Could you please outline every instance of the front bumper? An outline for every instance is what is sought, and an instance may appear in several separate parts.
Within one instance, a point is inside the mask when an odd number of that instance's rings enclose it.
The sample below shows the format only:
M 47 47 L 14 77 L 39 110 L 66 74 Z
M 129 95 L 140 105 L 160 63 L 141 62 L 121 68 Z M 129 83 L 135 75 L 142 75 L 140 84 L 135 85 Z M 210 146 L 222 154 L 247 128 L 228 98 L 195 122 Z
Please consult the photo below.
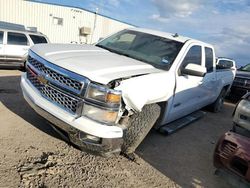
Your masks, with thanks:
M 24 98 L 35 111 L 54 125 L 57 129 L 65 134 L 72 143 L 76 145 L 81 149 L 107 156 L 107 155 L 115 153 L 120 153 L 121 149 L 123 132 L 122 128 L 115 126 L 110 126 L 96 122 L 87 118 L 82 116 L 78 117 L 69 113 L 45 99 L 39 93 L 30 83 L 27 79 L 25 72 L 21 79 L 21 86 L 23 93 Z M 94 136 L 100 138 L 100 143 L 91 142 L 90 140 L 86 141 L 80 140 L 79 133 Z
M 25 66 L 24 63 L 25 65 L 25 60 L 23 61 L 1 61 L 0 59 L 0 67 L 3 68 L 15 68 L 24 67 Z
M 222 169 L 227 170 L 235 174 L 241 178 L 248 182 L 250 182 L 250 138 L 248 138 L 232 132 L 227 132 L 226 134 L 221 137 L 216 146 L 214 154 L 214 166 L 218 169 Z

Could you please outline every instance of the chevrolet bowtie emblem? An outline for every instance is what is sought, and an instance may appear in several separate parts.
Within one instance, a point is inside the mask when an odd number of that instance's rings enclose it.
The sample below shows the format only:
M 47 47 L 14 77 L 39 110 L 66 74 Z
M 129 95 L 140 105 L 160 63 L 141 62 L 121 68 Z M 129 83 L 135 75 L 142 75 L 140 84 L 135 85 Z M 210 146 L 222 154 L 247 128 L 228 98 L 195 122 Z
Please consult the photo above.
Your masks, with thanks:
M 41 75 L 40 75 L 38 75 L 37 78 L 38 81 L 45 85 L 49 82 L 45 79 L 45 77 Z

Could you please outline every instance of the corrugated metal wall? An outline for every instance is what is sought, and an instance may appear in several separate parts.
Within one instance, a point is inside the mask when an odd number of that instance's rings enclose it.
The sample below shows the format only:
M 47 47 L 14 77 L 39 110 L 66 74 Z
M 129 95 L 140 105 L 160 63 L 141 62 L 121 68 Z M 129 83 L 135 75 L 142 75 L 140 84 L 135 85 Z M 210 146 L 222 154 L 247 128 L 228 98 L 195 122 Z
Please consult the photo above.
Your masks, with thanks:
M 51 42 L 62 43 L 78 42 L 79 43 L 92 43 L 97 42 L 99 38 L 104 37 L 110 34 L 132 26 L 103 16 L 102 16 L 80 9 L 76 8 L 60 6 L 26 1 L 20 0 L 0 0 L 0 21 L 2 21 L 25 25 L 27 27 L 37 27 L 38 31 L 39 31 L 47 35 Z M 86 36 L 79 36 L 79 28 L 86 27 L 91 28 L 91 34 Z M 61 25 L 55 24 L 55 19 L 62 18 L 64 23 Z M 95 18 L 96 16 L 96 27 L 93 33 Z

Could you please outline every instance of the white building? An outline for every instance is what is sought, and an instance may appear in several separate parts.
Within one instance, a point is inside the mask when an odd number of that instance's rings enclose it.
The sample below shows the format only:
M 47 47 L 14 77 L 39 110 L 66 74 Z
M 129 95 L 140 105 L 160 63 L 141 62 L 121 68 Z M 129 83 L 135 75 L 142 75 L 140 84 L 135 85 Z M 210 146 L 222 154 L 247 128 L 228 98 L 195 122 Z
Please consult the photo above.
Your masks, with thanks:
M 8 22 L 17 24 L 21 24 L 27 27 L 36 27 L 38 31 L 42 32 L 43 34 L 47 35 L 51 42 L 60 43 L 69 43 L 73 42 L 82 43 L 92 43 L 96 42 L 101 38 L 120 30 L 127 28 L 132 26 L 128 24 L 114 19 L 113 19 L 100 15 L 90 11 L 79 8 L 37 2 L 20 0 L 0 0 L 0 21 Z

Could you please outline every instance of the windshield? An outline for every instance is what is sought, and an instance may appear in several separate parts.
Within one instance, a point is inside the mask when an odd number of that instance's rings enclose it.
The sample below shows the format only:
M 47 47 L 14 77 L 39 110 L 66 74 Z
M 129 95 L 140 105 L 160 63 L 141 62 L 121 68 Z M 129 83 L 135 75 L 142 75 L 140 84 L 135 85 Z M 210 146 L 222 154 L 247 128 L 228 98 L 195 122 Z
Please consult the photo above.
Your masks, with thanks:
M 245 71 L 250 72 L 250 64 L 245 65 L 244 67 L 240 68 L 241 71 Z
M 183 43 L 165 38 L 144 33 L 140 32 L 127 30 L 122 30 L 124 31 L 119 32 L 96 44 L 96 46 L 103 48 L 118 54 L 127 56 L 144 62 L 152 65 L 157 68 L 161 69 L 168 70 L 178 54 L 183 45 Z

